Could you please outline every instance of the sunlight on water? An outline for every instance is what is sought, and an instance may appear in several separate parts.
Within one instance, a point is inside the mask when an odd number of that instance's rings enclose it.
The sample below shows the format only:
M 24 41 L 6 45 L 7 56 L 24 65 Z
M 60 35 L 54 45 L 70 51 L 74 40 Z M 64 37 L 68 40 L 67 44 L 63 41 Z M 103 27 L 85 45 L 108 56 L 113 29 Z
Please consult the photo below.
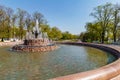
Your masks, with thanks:
M 9 51 L 10 47 L 0 47 L 0 80 L 44 80 L 60 76 L 76 73 L 93 69 L 103 66 L 109 63 L 110 63 L 116 59 L 113 55 L 112 57 L 112 55 L 100 50 L 88 47 L 73 46 L 67 45 L 60 45 L 60 48 L 56 50 L 51 52 L 39 53 L 25 53 L 15 52 Z

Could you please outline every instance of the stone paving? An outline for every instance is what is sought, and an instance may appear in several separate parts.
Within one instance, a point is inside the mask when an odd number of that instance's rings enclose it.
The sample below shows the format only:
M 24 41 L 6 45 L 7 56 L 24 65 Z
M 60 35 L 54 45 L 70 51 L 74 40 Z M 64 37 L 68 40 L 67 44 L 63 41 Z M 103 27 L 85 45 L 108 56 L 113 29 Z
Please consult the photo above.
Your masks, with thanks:
M 12 46 L 24 43 L 21 41 L 17 41 L 19 42 L 0 42 L 0 46 Z

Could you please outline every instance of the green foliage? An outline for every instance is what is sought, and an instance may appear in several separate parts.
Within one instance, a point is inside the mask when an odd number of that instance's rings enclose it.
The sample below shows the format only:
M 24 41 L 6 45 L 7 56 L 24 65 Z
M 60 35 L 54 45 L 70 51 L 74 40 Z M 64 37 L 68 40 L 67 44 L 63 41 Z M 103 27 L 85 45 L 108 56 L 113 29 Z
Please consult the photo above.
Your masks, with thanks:
M 110 27 L 108 26 L 111 20 L 112 16 L 112 4 L 110 3 L 106 3 L 105 5 L 101 5 L 95 8 L 94 7 L 94 11 L 95 12 L 91 13 L 91 17 L 92 15 L 95 19 L 96 17 L 97 23 L 98 21 L 102 30 L 101 37 L 102 44 L 103 42 L 104 44 L 105 35 L 107 27 Z
M 51 27 L 50 33 L 48 35 L 51 39 L 56 40 L 57 40 L 61 39 L 62 35 L 62 33 L 57 27 L 53 27 L 52 29 Z
M 78 36 L 76 35 L 74 35 L 70 33 L 67 31 L 62 33 L 62 38 L 61 39 L 65 40 L 74 39 L 78 39 Z
M 39 26 L 42 28 L 42 32 L 47 32 L 50 39 L 55 40 L 65 40 L 74 39 L 78 39 L 78 36 L 76 35 L 74 35 L 68 32 L 69 31 L 65 32 L 61 32 L 57 27 L 52 27 L 52 29 L 49 25 L 43 24 Z
M 120 16 L 118 15 L 120 12 L 120 7 L 117 6 L 117 9 L 113 4 L 109 3 L 104 4 L 106 5 L 101 5 L 96 7 L 95 9 L 94 7 L 94 11 L 91 13 L 91 17 L 92 15 L 96 20 L 95 22 L 87 23 L 86 24 L 85 29 L 86 27 L 86 32 L 81 33 L 79 38 L 83 41 L 88 42 L 98 41 L 102 43 L 104 43 L 104 41 L 107 42 L 114 40 L 115 43 L 118 38 L 119 40 L 120 35 L 119 34 L 119 29 L 118 24 L 120 21 Z
M 73 35 L 68 32 L 63 32 L 63 33 L 56 27 L 52 27 L 52 28 L 48 25 L 46 20 L 43 15 L 39 12 L 34 12 L 32 15 L 30 14 L 26 11 L 19 8 L 18 7 L 17 11 L 14 11 L 17 13 L 13 13 L 15 12 L 10 8 L 4 6 L 0 6 L 0 38 L 3 38 L 1 39 L 6 38 L 8 39 L 13 38 L 24 39 L 24 37 L 26 33 L 26 31 L 32 31 L 32 30 L 35 25 L 35 22 L 37 18 L 39 22 L 39 27 L 41 27 L 42 31 L 43 32 L 47 32 L 50 39 L 55 40 L 59 40 L 64 39 L 62 40 L 71 39 L 75 39 L 78 37 L 75 35 Z

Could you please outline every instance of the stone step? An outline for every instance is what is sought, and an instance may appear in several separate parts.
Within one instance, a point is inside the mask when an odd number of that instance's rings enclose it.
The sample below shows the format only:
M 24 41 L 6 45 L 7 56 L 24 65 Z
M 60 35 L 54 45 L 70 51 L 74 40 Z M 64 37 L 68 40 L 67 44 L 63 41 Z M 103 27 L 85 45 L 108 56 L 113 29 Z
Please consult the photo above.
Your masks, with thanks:
M 117 76 L 109 80 L 120 80 L 120 75 Z

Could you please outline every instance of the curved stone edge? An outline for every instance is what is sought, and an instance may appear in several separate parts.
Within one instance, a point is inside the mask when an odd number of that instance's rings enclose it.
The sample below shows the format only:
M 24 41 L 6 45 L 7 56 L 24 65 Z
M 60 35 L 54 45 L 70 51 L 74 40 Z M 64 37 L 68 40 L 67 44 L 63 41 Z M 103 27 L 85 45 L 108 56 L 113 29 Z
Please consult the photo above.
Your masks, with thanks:
M 65 76 L 54 78 L 49 80 L 109 80 L 119 75 L 120 73 L 120 47 L 112 45 L 97 44 L 87 43 L 82 43 L 68 42 L 64 42 L 66 43 L 61 43 L 64 44 L 76 45 L 81 46 L 88 46 L 101 49 L 107 51 L 111 52 L 111 53 L 117 57 L 118 59 L 114 62 L 105 66 L 101 67 L 97 69 L 84 72 L 73 74 Z

